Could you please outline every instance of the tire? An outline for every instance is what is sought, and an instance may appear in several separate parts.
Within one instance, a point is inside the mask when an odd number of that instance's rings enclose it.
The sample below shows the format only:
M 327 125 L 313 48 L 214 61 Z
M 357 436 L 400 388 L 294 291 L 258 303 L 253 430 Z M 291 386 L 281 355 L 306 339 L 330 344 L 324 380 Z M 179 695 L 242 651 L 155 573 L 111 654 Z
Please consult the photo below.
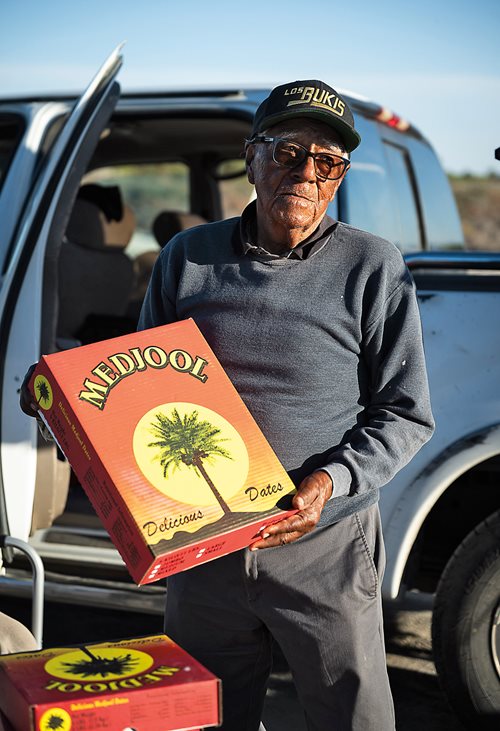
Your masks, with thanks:
M 500 511 L 497 511 L 476 527 L 458 547 L 445 568 L 437 588 L 432 623 L 432 640 L 435 664 L 442 687 L 451 705 L 467 728 L 476 731 L 484 729 L 500 730 Z

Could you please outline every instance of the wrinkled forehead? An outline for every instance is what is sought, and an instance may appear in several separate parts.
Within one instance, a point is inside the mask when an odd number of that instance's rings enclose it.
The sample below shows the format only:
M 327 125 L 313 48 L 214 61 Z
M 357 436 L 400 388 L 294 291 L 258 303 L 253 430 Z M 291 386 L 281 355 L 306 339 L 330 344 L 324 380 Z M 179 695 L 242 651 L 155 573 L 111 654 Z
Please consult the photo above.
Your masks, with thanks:
M 267 129 L 266 134 L 273 136 L 283 136 L 307 146 L 313 144 L 329 149 L 345 151 L 345 148 L 341 138 L 335 130 L 328 125 L 322 122 L 305 118 L 297 118 L 295 119 L 281 122 Z

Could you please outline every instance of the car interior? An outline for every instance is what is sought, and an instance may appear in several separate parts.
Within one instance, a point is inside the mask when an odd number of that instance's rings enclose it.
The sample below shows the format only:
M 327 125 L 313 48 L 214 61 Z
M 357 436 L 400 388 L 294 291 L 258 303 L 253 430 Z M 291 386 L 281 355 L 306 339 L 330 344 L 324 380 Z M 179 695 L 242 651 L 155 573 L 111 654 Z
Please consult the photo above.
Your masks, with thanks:
M 81 342 L 91 342 L 134 330 L 154 262 L 161 249 L 173 235 L 186 228 L 238 214 L 250 199 L 251 187 L 246 180 L 243 152 L 245 138 L 249 133 L 249 124 L 239 119 L 204 116 L 141 116 L 137 114 L 114 118 L 103 134 L 84 178 L 71 215 L 61 253 L 60 268 L 60 304 L 65 313 L 59 320 L 58 336 L 75 338 Z M 113 219 L 102 210 L 107 191 L 114 188 L 121 199 L 122 219 Z M 77 257 L 83 262 L 93 259 L 99 272 L 99 281 L 84 282 L 84 269 Z M 98 186 L 104 190 L 99 200 L 82 200 L 82 192 L 90 186 Z M 63 278 L 68 271 L 79 271 L 80 282 Z M 74 319 L 71 333 L 67 333 L 66 319 Z

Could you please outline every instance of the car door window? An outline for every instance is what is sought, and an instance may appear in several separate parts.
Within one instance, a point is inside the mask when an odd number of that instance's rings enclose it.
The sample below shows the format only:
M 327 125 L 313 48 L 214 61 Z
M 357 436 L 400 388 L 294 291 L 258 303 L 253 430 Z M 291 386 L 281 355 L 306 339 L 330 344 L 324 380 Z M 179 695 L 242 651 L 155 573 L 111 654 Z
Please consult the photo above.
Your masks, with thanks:
M 418 201 L 413 183 L 410 161 L 405 147 L 396 145 L 382 139 L 379 125 L 374 121 L 359 117 L 355 121 L 362 138 L 362 145 L 352 153 L 351 167 L 340 190 L 340 215 L 342 219 L 354 226 L 383 237 L 396 244 L 403 252 L 418 251 L 424 247 L 419 215 Z
M 417 251 L 423 248 L 423 244 L 418 213 L 417 201 L 412 183 L 410 165 L 406 151 L 389 143 L 384 143 L 384 149 L 387 161 L 392 197 L 394 203 L 395 229 L 392 241 L 405 253 Z
M 388 167 L 377 126 L 373 121 L 357 115 L 355 123 L 363 142 L 351 155 L 351 166 L 339 191 L 339 218 L 353 226 L 392 240 L 396 233 L 394 209 L 392 203 Z
M 0 116 L 0 190 L 4 180 L 10 163 L 24 131 L 24 123 L 21 117 L 16 115 L 5 114 Z
M 450 185 L 446 175 L 439 161 L 432 148 L 418 140 L 411 139 L 408 143 L 422 206 L 422 212 L 428 248 L 438 250 L 459 250 L 464 248 L 464 239 L 459 215 Z

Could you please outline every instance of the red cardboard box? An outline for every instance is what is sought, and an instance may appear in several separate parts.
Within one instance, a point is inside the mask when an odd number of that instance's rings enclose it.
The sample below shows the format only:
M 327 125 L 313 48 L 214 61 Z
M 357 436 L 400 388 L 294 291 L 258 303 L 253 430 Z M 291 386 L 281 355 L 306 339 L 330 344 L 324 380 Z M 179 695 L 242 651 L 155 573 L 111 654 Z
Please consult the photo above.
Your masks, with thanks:
M 42 357 L 29 385 L 41 414 L 64 453 L 137 584 L 145 584 L 249 545 L 260 528 L 292 514 L 291 498 L 296 489 L 194 322 L 189 320 Z
M 163 731 L 191 729 L 221 725 L 221 687 L 218 679 L 165 635 L 159 635 L 126 640 L 0 656 L 0 708 L 17 731 Z

